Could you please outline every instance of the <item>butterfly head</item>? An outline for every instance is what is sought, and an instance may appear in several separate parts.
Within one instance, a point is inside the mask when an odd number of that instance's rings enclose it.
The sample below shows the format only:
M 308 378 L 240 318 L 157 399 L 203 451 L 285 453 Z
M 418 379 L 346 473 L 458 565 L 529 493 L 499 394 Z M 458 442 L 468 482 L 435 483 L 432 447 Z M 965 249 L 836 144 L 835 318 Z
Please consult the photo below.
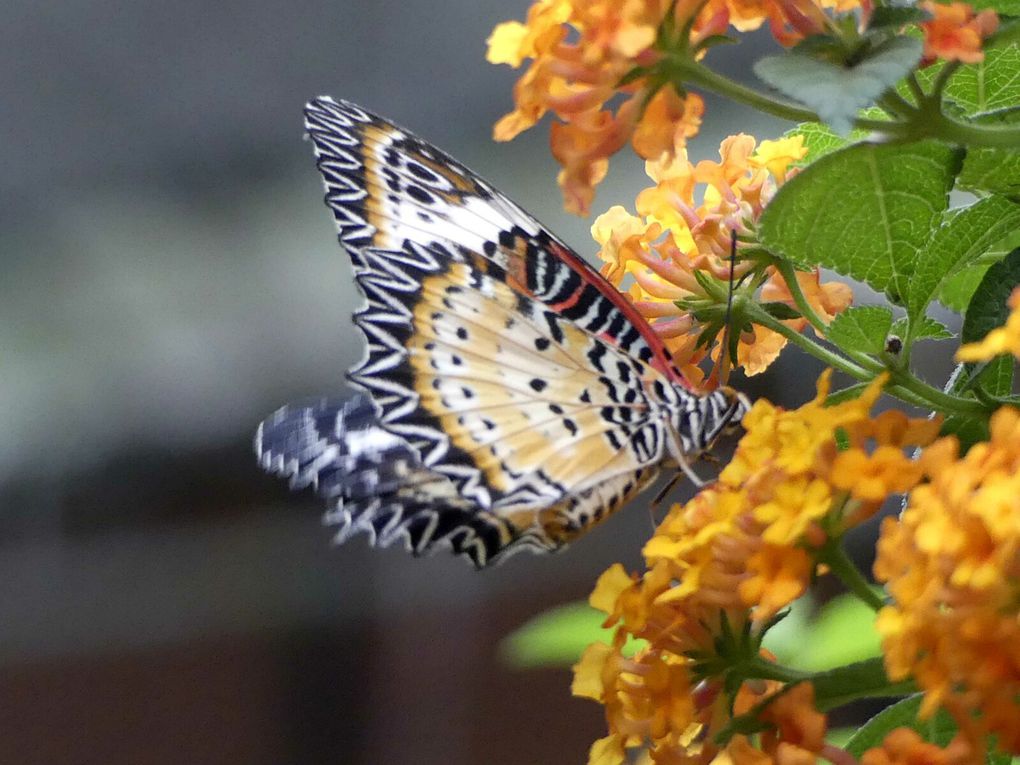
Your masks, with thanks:
M 742 393 L 728 386 L 722 386 L 708 396 L 711 402 L 709 421 L 705 423 L 708 430 L 706 444 L 708 449 L 720 438 L 740 431 L 743 419 L 751 407 L 750 400 Z
M 750 402 L 745 395 L 727 386 L 723 386 L 697 399 L 679 414 L 678 431 L 681 435 L 683 452 L 686 457 L 703 455 L 709 452 L 721 438 L 740 431 L 743 418 L 750 409 Z

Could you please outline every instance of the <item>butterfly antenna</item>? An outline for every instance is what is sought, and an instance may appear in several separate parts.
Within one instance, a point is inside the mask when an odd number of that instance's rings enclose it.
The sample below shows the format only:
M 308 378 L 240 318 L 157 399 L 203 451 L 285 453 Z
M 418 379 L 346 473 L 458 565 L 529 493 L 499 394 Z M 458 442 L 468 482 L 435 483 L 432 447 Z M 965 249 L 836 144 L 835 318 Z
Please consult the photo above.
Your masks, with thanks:
M 730 263 L 727 300 L 722 342 L 718 367 L 718 381 L 721 386 L 726 384 L 730 372 L 731 356 L 730 348 L 732 329 L 732 310 L 735 287 L 735 271 L 737 240 L 737 234 L 735 229 L 731 230 L 730 255 L 729 261 Z

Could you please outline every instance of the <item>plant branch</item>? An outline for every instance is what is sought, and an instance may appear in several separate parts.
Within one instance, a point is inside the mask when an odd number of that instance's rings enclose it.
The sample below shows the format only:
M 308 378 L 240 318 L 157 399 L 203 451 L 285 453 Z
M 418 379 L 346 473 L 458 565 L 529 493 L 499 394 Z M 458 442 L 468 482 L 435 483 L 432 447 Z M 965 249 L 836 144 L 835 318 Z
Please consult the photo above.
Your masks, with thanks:
M 846 356 L 838 354 L 779 321 L 753 302 L 745 309 L 752 322 L 766 327 L 782 335 L 789 341 L 830 366 L 860 381 L 869 382 L 884 370 L 890 373 L 890 382 L 884 390 L 908 403 L 930 409 L 973 416 L 986 416 L 987 407 L 976 400 L 948 394 L 921 381 L 904 369 L 887 367 L 880 362 L 858 353 L 844 352 Z
M 793 121 L 804 122 L 815 122 L 819 119 L 816 113 L 804 107 L 766 95 L 717 73 L 698 63 L 685 58 L 671 60 L 671 72 L 678 75 L 678 85 L 687 84 L 698 85 L 739 103 L 754 107 L 760 111 Z
M 916 692 L 916 686 L 911 680 L 895 682 L 889 680 L 884 671 L 884 663 L 881 656 L 818 673 L 814 679 L 816 707 L 822 712 L 840 706 L 856 699 L 867 698 L 901 696 Z
M 820 550 L 819 561 L 828 565 L 832 573 L 855 595 L 873 610 L 877 611 L 885 605 L 884 601 L 874 590 L 857 567 L 846 554 L 837 539 L 832 539 Z
M 796 275 L 796 270 L 791 262 L 782 258 L 774 258 L 773 263 L 784 279 L 798 309 L 819 334 L 824 334 L 827 329 L 827 325 L 816 312 L 804 294 Z
M 962 122 L 941 113 L 929 115 L 934 118 L 929 124 L 926 133 L 931 136 L 962 145 L 995 148 L 1014 148 L 1020 144 L 1020 125 L 987 125 Z
M 675 57 L 669 61 L 669 72 L 675 85 L 682 87 L 688 84 L 700 87 L 726 97 L 735 102 L 747 105 L 765 113 L 785 119 L 798 122 L 821 122 L 820 118 L 814 111 L 794 103 L 767 95 L 739 83 L 687 58 Z M 904 133 L 903 124 L 898 122 L 860 118 L 854 121 L 854 127 L 898 136 Z
M 802 333 L 792 329 L 770 315 L 756 304 L 748 305 L 747 312 L 750 319 L 755 323 L 766 327 L 782 335 L 789 341 L 797 345 L 807 352 L 834 368 L 862 381 L 870 381 L 874 376 L 869 371 L 812 340 Z

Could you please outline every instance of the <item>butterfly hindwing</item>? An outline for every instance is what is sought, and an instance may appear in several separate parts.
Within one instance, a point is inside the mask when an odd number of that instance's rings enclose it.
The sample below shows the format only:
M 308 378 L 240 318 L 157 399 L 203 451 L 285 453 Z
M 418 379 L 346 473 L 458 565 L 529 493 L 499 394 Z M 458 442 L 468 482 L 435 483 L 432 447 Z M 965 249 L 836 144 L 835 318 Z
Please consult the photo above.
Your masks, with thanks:
M 444 545 L 482 567 L 518 549 L 554 550 L 618 507 L 654 477 L 654 471 L 619 477 L 540 511 L 523 512 L 508 518 L 482 509 L 459 494 L 450 479 L 423 466 L 415 449 L 379 425 L 377 410 L 368 396 L 358 395 L 348 400 L 324 399 L 282 407 L 259 426 L 254 444 L 262 468 L 289 480 L 293 489 L 312 487 L 330 504 L 324 520 L 336 529 L 335 539 L 339 544 L 357 532 L 367 534 L 372 543 L 384 547 L 400 541 L 413 554 L 424 554 Z

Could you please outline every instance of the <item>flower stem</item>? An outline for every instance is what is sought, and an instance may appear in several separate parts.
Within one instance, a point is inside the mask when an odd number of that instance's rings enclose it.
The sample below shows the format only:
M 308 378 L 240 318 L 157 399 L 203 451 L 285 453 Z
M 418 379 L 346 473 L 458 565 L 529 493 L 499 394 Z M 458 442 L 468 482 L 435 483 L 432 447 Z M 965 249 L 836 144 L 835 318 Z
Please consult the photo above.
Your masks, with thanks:
M 827 328 L 826 324 L 816 312 L 802 291 L 799 281 L 796 276 L 796 271 L 791 262 L 781 258 L 775 258 L 773 262 L 785 281 L 799 311 L 820 334 L 824 334 Z
M 832 573 L 846 586 L 848 590 L 859 598 L 872 609 L 877 611 L 886 605 L 883 598 L 877 594 L 858 568 L 848 557 L 836 538 L 829 541 L 819 552 L 818 560 L 828 565 Z
M 822 122 L 814 111 L 791 102 L 775 98 L 743 85 L 685 57 L 677 56 L 670 61 L 670 73 L 675 86 L 682 87 L 687 84 L 698 86 L 771 115 L 797 122 Z M 854 120 L 854 127 L 898 136 L 904 134 L 904 124 L 892 121 L 859 118 Z
M 949 80 L 961 66 L 961 62 L 955 61 L 945 63 L 938 73 L 933 84 L 930 97 L 934 100 L 941 101 L 943 91 Z
M 741 675 L 744 679 L 759 679 L 774 680 L 789 683 L 794 683 L 812 679 L 813 673 L 798 670 L 771 662 L 759 657 L 755 657 L 744 662 L 740 665 Z
M 903 369 L 885 367 L 882 363 L 868 357 L 864 354 L 847 352 L 845 356 L 836 353 L 777 320 L 755 303 L 745 309 L 748 317 L 755 323 L 766 327 L 782 335 L 788 340 L 833 368 L 843 372 L 860 381 L 868 382 L 884 371 L 888 371 L 891 377 L 890 382 L 886 387 L 886 391 L 906 402 L 930 409 L 961 414 L 972 417 L 987 415 L 987 407 L 978 401 L 948 394 L 921 381 Z
M 812 340 L 803 334 L 787 326 L 763 310 L 756 303 L 747 307 L 748 317 L 755 323 L 766 327 L 778 333 L 810 354 L 836 369 L 842 371 L 858 380 L 866 381 L 875 377 L 865 369 Z
M 916 685 L 911 681 L 892 682 L 885 673 L 883 660 L 880 656 L 819 673 L 813 679 L 815 690 L 815 702 L 818 709 L 823 711 L 840 706 L 856 699 L 901 696 L 916 692 Z

